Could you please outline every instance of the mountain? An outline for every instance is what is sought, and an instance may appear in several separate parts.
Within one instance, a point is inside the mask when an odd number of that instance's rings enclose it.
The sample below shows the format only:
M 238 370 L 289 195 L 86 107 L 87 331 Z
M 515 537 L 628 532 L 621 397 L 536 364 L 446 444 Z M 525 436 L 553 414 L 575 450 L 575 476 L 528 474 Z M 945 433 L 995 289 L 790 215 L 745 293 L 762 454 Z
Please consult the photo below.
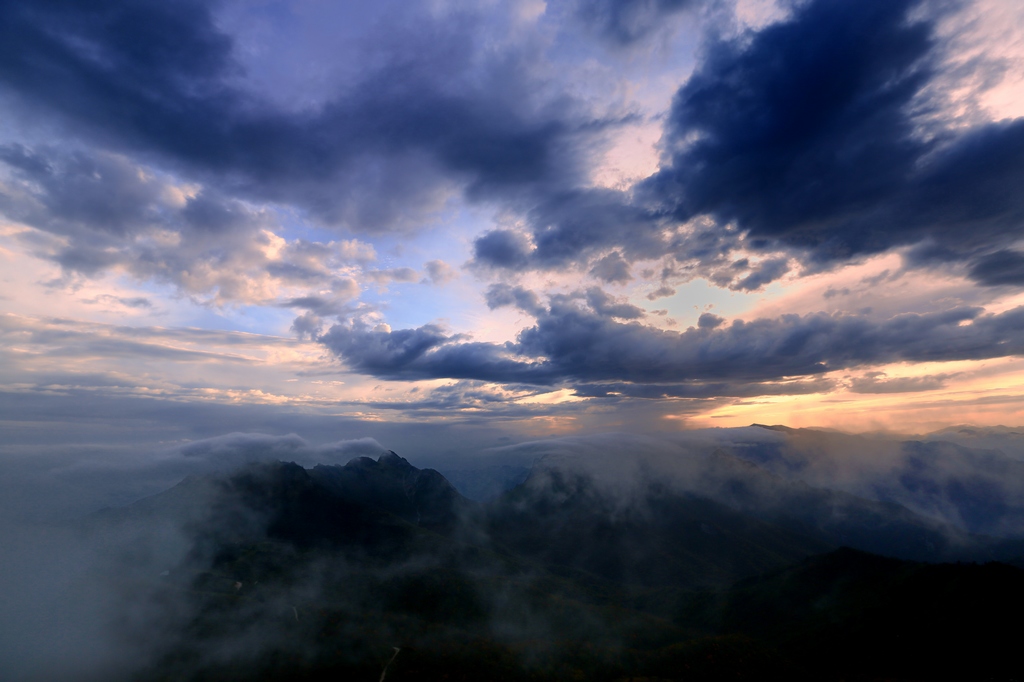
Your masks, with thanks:
M 649 583 L 655 571 L 675 574 L 679 583 L 687 575 L 705 580 L 730 579 L 789 562 L 816 552 L 845 546 L 909 560 L 940 561 L 1005 559 L 1024 554 L 1024 543 L 974 534 L 933 517 L 918 514 L 895 502 L 865 498 L 844 491 L 810 486 L 802 480 L 780 475 L 720 447 L 707 454 L 700 453 L 667 461 L 620 454 L 610 462 L 599 457 L 547 457 L 539 459 L 526 482 L 490 504 L 490 534 L 522 552 L 536 546 L 548 562 L 603 565 L 602 571 L 617 580 L 630 570 L 642 584 Z M 674 549 L 672 538 L 694 551 Z M 609 557 L 603 546 L 621 548 Z M 634 556 L 641 568 L 627 567 Z
M 910 560 L 935 561 L 990 559 L 998 555 L 1012 554 L 1017 549 L 1002 549 L 998 540 L 972 534 L 934 518 L 917 514 L 896 502 L 868 499 L 840 490 L 814 487 L 801 480 L 780 476 L 720 449 L 712 454 L 699 479 L 699 487 L 705 495 L 739 511 L 747 513 L 793 532 L 801 533 L 831 547 L 848 546 L 871 552 Z
M 835 668 L 837 661 L 849 672 L 869 676 L 880 671 L 900 679 L 1020 679 L 1024 672 L 1024 664 L 1016 653 L 1021 629 L 1015 624 L 1024 605 L 1024 571 L 1004 564 L 928 564 L 906 562 L 846 549 L 811 558 L 785 570 L 740 582 L 720 598 L 717 627 L 722 631 L 741 633 L 777 647 L 784 656 L 802 661 L 809 670 Z
M 309 470 L 293 463 L 277 462 L 253 463 L 226 475 L 190 476 L 168 491 L 136 502 L 124 508 L 101 510 L 95 519 L 127 524 L 157 518 L 172 519 L 208 534 L 225 534 L 224 541 L 238 541 L 263 535 L 300 545 L 323 543 L 345 543 L 373 537 L 383 524 L 397 529 L 406 526 L 450 531 L 472 502 L 461 496 L 444 477 L 432 469 L 418 469 L 391 451 L 375 460 L 358 456 L 345 465 L 318 465 Z
M 829 543 L 743 514 L 709 498 L 676 492 L 663 486 L 651 486 L 641 494 L 620 498 L 605 493 L 583 473 L 547 466 L 542 461 L 525 482 L 491 504 L 486 511 L 486 533 L 493 542 L 511 552 L 548 566 L 581 571 L 616 583 L 646 587 L 664 586 L 693 587 L 727 584 L 735 579 L 782 566 L 832 547 Z
M 793 429 L 788 427 L 753 425 L 758 428 L 734 430 L 738 438 L 727 448 L 731 454 L 785 479 L 881 502 L 898 504 L 921 516 L 973 533 L 1005 538 L 1024 537 L 1024 440 L 1017 430 L 960 428 L 933 433 L 921 440 L 904 440 L 878 436 L 852 435 L 816 429 Z
M 394 453 L 309 469 L 283 462 L 250 465 L 229 474 L 190 478 L 160 495 L 94 516 L 93 527 L 128 527 L 140 532 L 155 522 L 177 526 L 188 547 L 172 567 L 125 583 L 123 612 L 136 614 L 124 635 L 148 662 L 134 680 L 379 679 L 385 666 L 387 680 L 588 680 L 851 679 L 935 679 L 948 670 L 967 678 L 1011 679 L 1021 672 L 1014 658 L 1016 629 L 1003 627 L 1024 605 L 1024 572 L 1011 566 L 912 562 L 838 547 L 841 533 L 860 543 L 909 543 L 916 533 L 949 533 L 901 507 L 794 483 L 723 452 L 701 462 L 688 490 L 658 475 L 618 487 L 559 458 L 539 461 L 524 482 L 486 505 L 467 500 L 439 472 L 418 469 Z
M 475 501 L 486 502 L 493 500 L 525 481 L 531 471 L 529 467 L 506 465 L 492 465 L 470 469 L 445 469 L 442 473 L 463 495 Z
M 472 503 L 461 495 L 444 476 L 432 469 L 418 469 L 392 451 L 375 460 L 367 457 L 356 458 L 343 466 L 316 465 L 310 472 L 311 480 L 339 498 L 365 506 L 378 508 L 421 527 L 450 531 L 466 510 L 472 507 Z

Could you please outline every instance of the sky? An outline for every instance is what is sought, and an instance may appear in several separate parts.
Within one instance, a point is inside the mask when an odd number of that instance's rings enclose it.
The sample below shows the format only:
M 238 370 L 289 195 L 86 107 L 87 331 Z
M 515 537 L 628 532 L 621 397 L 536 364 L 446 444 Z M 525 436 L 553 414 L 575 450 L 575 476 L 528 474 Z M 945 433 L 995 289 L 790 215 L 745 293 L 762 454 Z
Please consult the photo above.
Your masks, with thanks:
M 7 450 L 17 456 L 151 449 L 232 432 L 297 433 L 315 443 L 371 437 L 392 449 L 466 451 L 541 437 L 610 431 L 646 433 L 761 423 L 917 434 L 956 424 L 1021 424 L 1024 412 L 1024 6 L 1014 0 L 422 0 L 336 3 L 319 0 L 125 1 L 14 0 L 0 4 L 0 419 Z

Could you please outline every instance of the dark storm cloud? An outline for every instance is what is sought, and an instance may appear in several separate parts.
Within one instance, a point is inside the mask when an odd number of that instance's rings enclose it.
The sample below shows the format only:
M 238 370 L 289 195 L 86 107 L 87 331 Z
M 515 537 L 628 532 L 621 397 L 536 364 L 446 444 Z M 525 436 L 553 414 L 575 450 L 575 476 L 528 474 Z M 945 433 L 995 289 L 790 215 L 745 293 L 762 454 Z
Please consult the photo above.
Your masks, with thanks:
M 473 16 L 409 17 L 389 26 L 393 34 L 366 59 L 375 66 L 318 109 L 283 110 L 240 86 L 245 76 L 235 58 L 233 39 L 216 26 L 214 5 L 186 0 L 174 4 L 45 0 L 0 5 L 0 85 L 31 111 L 56 116 L 76 135 L 111 149 L 137 153 L 216 188 L 190 200 L 180 219 L 214 234 L 250 217 L 222 197 L 244 196 L 300 206 L 329 222 L 369 231 L 417 225 L 455 187 L 471 199 L 497 199 L 525 215 L 529 234 L 499 228 L 483 235 L 473 245 L 477 266 L 518 270 L 586 263 L 605 282 L 626 282 L 629 261 L 672 255 L 685 266 L 680 277 L 699 276 L 736 290 L 757 290 L 788 272 L 785 250 L 817 268 L 900 246 L 917 245 L 910 260 L 919 265 L 966 262 L 968 275 L 982 285 L 1021 285 L 1013 244 L 1024 220 L 1024 121 L 1009 121 L 950 132 L 930 123 L 944 44 L 935 36 L 934 24 L 950 4 L 902 0 L 819 0 L 795 5 L 790 18 L 737 38 L 711 42 L 692 77 L 677 91 L 665 125 L 665 166 L 631 192 L 584 187 L 590 143 L 616 120 L 593 119 L 570 99 L 544 100 L 529 49 L 480 50 Z M 154 209 L 153 183 L 114 181 L 132 165 L 109 158 L 68 155 L 60 166 L 26 148 L 8 147 L 1 156 L 7 166 L 41 184 L 37 204 L 0 207 L 17 219 L 58 232 L 78 223 L 98 226 L 113 240 L 166 218 Z M 685 0 L 580 0 L 574 10 L 608 39 L 623 44 L 638 40 L 674 14 L 697 3 Z M 103 243 L 71 249 L 58 258 L 67 269 L 95 274 L 117 261 Z M 765 254 L 745 271 L 733 267 L 731 254 L 739 247 Z M 714 219 L 708 225 L 673 233 L 680 223 L 704 215 Z
M 825 314 L 793 315 L 728 324 L 713 316 L 703 317 L 700 326 L 682 332 L 666 331 L 632 322 L 616 321 L 629 311 L 608 311 L 608 302 L 595 295 L 585 297 L 591 307 L 579 306 L 580 296 L 552 296 L 549 308 L 536 311 L 536 324 L 520 332 L 516 340 L 503 345 L 466 341 L 433 325 L 403 330 L 371 330 L 358 324 L 336 325 L 319 339 L 354 371 L 390 379 L 456 378 L 506 383 L 545 385 L 615 382 L 659 386 L 636 391 L 669 395 L 702 395 L 711 383 L 730 384 L 743 395 L 752 390 L 743 385 L 822 375 L 829 371 L 903 361 L 912 362 L 984 359 L 1024 354 L 1024 307 L 990 315 L 977 308 L 962 308 L 932 314 L 903 314 L 880 320 L 860 315 Z M 496 305 L 517 305 L 526 295 L 513 289 L 494 289 L 491 298 Z M 765 386 L 766 393 L 782 389 Z M 713 390 L 729 393 L 722 385 Z M 598 392 L 624 391 L 598 388 Z M 796 393 L 807 387 L 796 385 Z
M 476 262 L 510 269 L 551 268 L 584 261 L 614 248 L 629 261 L 673 254 L 687 273 L 736 290 L 756 290 L 780 277 L 790 269 L 780 251 L 795 255 L 813 270 L 898 247 L 915 246 L 907 262 L 920 266 L 967 265 L 967 275 L 982 285 L 1020 284 L 1016 252 L 1007 250 L 1022 234 L 1024 203 L 1024 120 L 1006 121 L 953 130 L 936 123 L 943 93 L 940 79 L 947 45 L 936 34 L 936 23 L 959 5 L 908 0 L 818 0 L 796 4 L 789 18 L 738 38 L 711 42 L 693 75 L 676 93 L 666 122 L 663 167 L 628 193 L 597 189 L 556 192 L 541 198 L 528 213 L 530 236 L 495 231 L 477 241 Z M 765 255 L 759 262 L 740 261 L 749 271 L 729 263 L 738 248 Z M 616 17 L 609 4 L 594 3 L 595 16 Z M 711 220 L 671 234 L 680 224 L 704 216 Z M 975 66 L 997 82 L 996 66 L 980 62 Z M 623 3 L 615 7 L 654 7 L 657 3 Z
M 112 149 L 153 154 L 228 191 L 298 205 L 329 221 L 371 230 L 394 227 L 418 204 L 430 204 L 434 192 L 455 182 L 475 197 L 514 191 L 537 184 L 567 186 L 578 180 L 570 137 L 580 130 L 568 121 L 567 105 L 540 106 L 524 79 L 529 69 L 522 55 L 505 51 L 484 64 L 476 58 L 473 18 L 449 17 L 443 22 L 421 17 L 391 28 L 404 35 L 384 41 L 392 52 L 372 56 L 378 67 L 364 70 L 364 78 L 316 110 L 286 112 L 234 85 L 243 74 L 233 56 L 233 41 L 216 26 L 212 4 L 185 0 L 171 4 L 156 2 L 41 2 L 0 5 L 0 82 L 29 108 L 55 114 L 72 130 Z
M 556 376 L 585 381 L 621 380 L 645 383 L 700 381 L 768 381 L 786 377 L 816 375 L 838 368 L 903 360 L 945 360 L 1003 356 L 1022 352 L 1024 345 L 1015 341 L 1016 330 L 1024 328 L 1024 310 L 1019 309 L 996 316 L 982 315 L 980 309 L 963 309 L 932 315 L 903 315 L 879 322 L 860 316 L 814 314 L 803 316 L 792 315 L 730 324 L 716 329 L 694 328 L 680 333 L 614 321 L 572 304 L 554 303 L 548 313 L 538 318 L 536 325 L 520 333 L 516 350 L 524 356 L 546 358 L 545 364 Z
M 799 6 L 790 20 L 766 28 L 747 41 L 719 43 L 674 99 L 668 127 L 669 144 L 677 148 L 669 165 L 647 181 L 646 186 L 679 221 L 709 213 L 721 224 L 733 222 L 748 233 L 752 246 L 779 245 L 809 254 L 816 261 L 826 263 L 927 240 L 947 250 L 947 258 L 966 259 L 1017 239 L 1024 224 L 1024 197 L 1018 189 L 1024 179 L 1024 121 L 984 125 L 959 135 L 941 131 L 929 137 L 918 114 L 928 110 L 924 92 L 936 75 L 938 54 L 933 19 L 911 20 L 907 15 L 922 4 L 911 0 L 820 0 Z M 978 264 L 970 273 L 984 284 L 986 268 Z

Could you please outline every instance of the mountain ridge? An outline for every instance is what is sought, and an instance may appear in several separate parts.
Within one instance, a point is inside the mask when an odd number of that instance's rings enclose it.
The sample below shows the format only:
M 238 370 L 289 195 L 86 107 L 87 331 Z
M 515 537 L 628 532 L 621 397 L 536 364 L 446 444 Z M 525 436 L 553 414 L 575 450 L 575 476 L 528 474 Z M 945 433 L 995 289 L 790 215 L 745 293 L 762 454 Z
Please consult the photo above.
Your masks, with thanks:
M 374 652 L 402 650 L 387 673 L 389 680 L 594 680 L 845 679 L 850 675 L 900 675 L 902 679 L 928 679 L 946 668 L 964 673 L 1016 674 L 1008 638 L 996 633 L 989 648 L 964 628 L 979 617 L 996 618 L 1024 603 L 1024 572 L 1009 566 L 911 562 L 843 547 L 779 516 L 776 508 L 811 501 L 809 515 L 828 503 L 849 510 L 864 502 L 790 483 L 746 461 L 722 455 L 710 458 L 697 483 L 709 494 L 731 495 L 732 506 L 658 480 L 627 496 L 625 488 L 603 489 L 597 480 L 557 459 L 539 460 L 525 481 L 487 505 L 464 498 L 442 475 L 391 453 L 308 469 L 286 462 L 256 462 L 230 473 L 187 478 L 172 489 L 93 519 L 96 524 L 136 523 L 177 514 L 193 544 L 180 563 L 146 583 L 151 602 L 176 605 L 157 610 L 156 632 L 177 634 L 150 642 L 152 663 L 136 677 L 140 681 L 374 678 L 381 673 Z M 980 667 L 957 654 L 942 664 L 912 660 L 926 649 L 927 637 L 915 637 L 904 653 L 891 622 L 946 637 L 959 633 L 991 655 Z M 922 616 L 885 609 L 888 602 L 919 609 L 938 588 L 953 611 Z M 879 652 L 856 663 L 856 647 L 873 647 Z

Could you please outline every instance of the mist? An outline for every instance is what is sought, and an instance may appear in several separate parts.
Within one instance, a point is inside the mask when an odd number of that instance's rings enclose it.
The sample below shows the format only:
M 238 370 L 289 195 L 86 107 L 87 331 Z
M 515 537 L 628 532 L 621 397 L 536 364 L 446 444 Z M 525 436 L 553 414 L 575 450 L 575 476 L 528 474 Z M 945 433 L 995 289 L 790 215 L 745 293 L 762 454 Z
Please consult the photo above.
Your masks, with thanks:
M 450 634 L 432 633 L 432 618 L 470 628 L 518 652 L 509 667 L 555 666 L 561 641 L 596 641 L 611 658 L 626 645 L 630 628 L 651 628 L 646 616 L 630 626 L 586 604 L 588 597 L 539 568 L 554 561 L 602 581 L 654 588 L 667 581 L 709 590 L 723 579 L 652 572 L 651 553 L 686 536 L 678 504 L 703 504 L 696 537 L 768 537 L 750 522 L 775 524 L 776 559 L 736 560 L 723 554 L 717 575 L 743 577 L 829 547 L 845 545 L 919 561 L 1009 557 L 1024 538 L 1024 439 L 1010 429 L 957 430 L 913 438 L 754 426 L 652 435 L 613 433 L 540 439 L 440 456 L 396 458 L 377 438 L 365 437 L 315 444 L 296 434 L 229 433 L 141 453 L 7 460 L 5 508 L 0 660 L 12 680 L 129 679 L 161 669 L 187 678 L 203 670 L 257 670 L 282 664 L 275 657 L 321 664 L 323 627 L 347 647 L 342 657 L 357 669 L 373 670 L 376 656 L 403 645 L 422 652 L 454 646 Z M 405 517 L 406 521 L 366 520 L 368 530 L 339 531 L 330 518 L 363 518 L 314 500 L 333 472 L 343 473 L 340 495 Z M 581 542 L 574 529 L 585 517 L 625 535 Z M 533 596 L 539 591 L 570 599 L 572 616 Z M 373 483 L 393 460 L 406 484 Z M 405 503 L 410 479 L 429 492 Z M 256 558 L 229 557 L 233 546 L 254 548 Z M 423 516 L 441 498 L 446 500 L 442 516 Z M 210 593 L 234 605 L 211 610 Z M 260 574 L 287 576 L 259 587 Z M 328 515 L 310 527 L 320 503 Z M 396 622 L 391 608 L 413 609 Z M 215 634 L 194 641 L 196 626 Z M 673 536 L 653 531 L 669 522 Z

